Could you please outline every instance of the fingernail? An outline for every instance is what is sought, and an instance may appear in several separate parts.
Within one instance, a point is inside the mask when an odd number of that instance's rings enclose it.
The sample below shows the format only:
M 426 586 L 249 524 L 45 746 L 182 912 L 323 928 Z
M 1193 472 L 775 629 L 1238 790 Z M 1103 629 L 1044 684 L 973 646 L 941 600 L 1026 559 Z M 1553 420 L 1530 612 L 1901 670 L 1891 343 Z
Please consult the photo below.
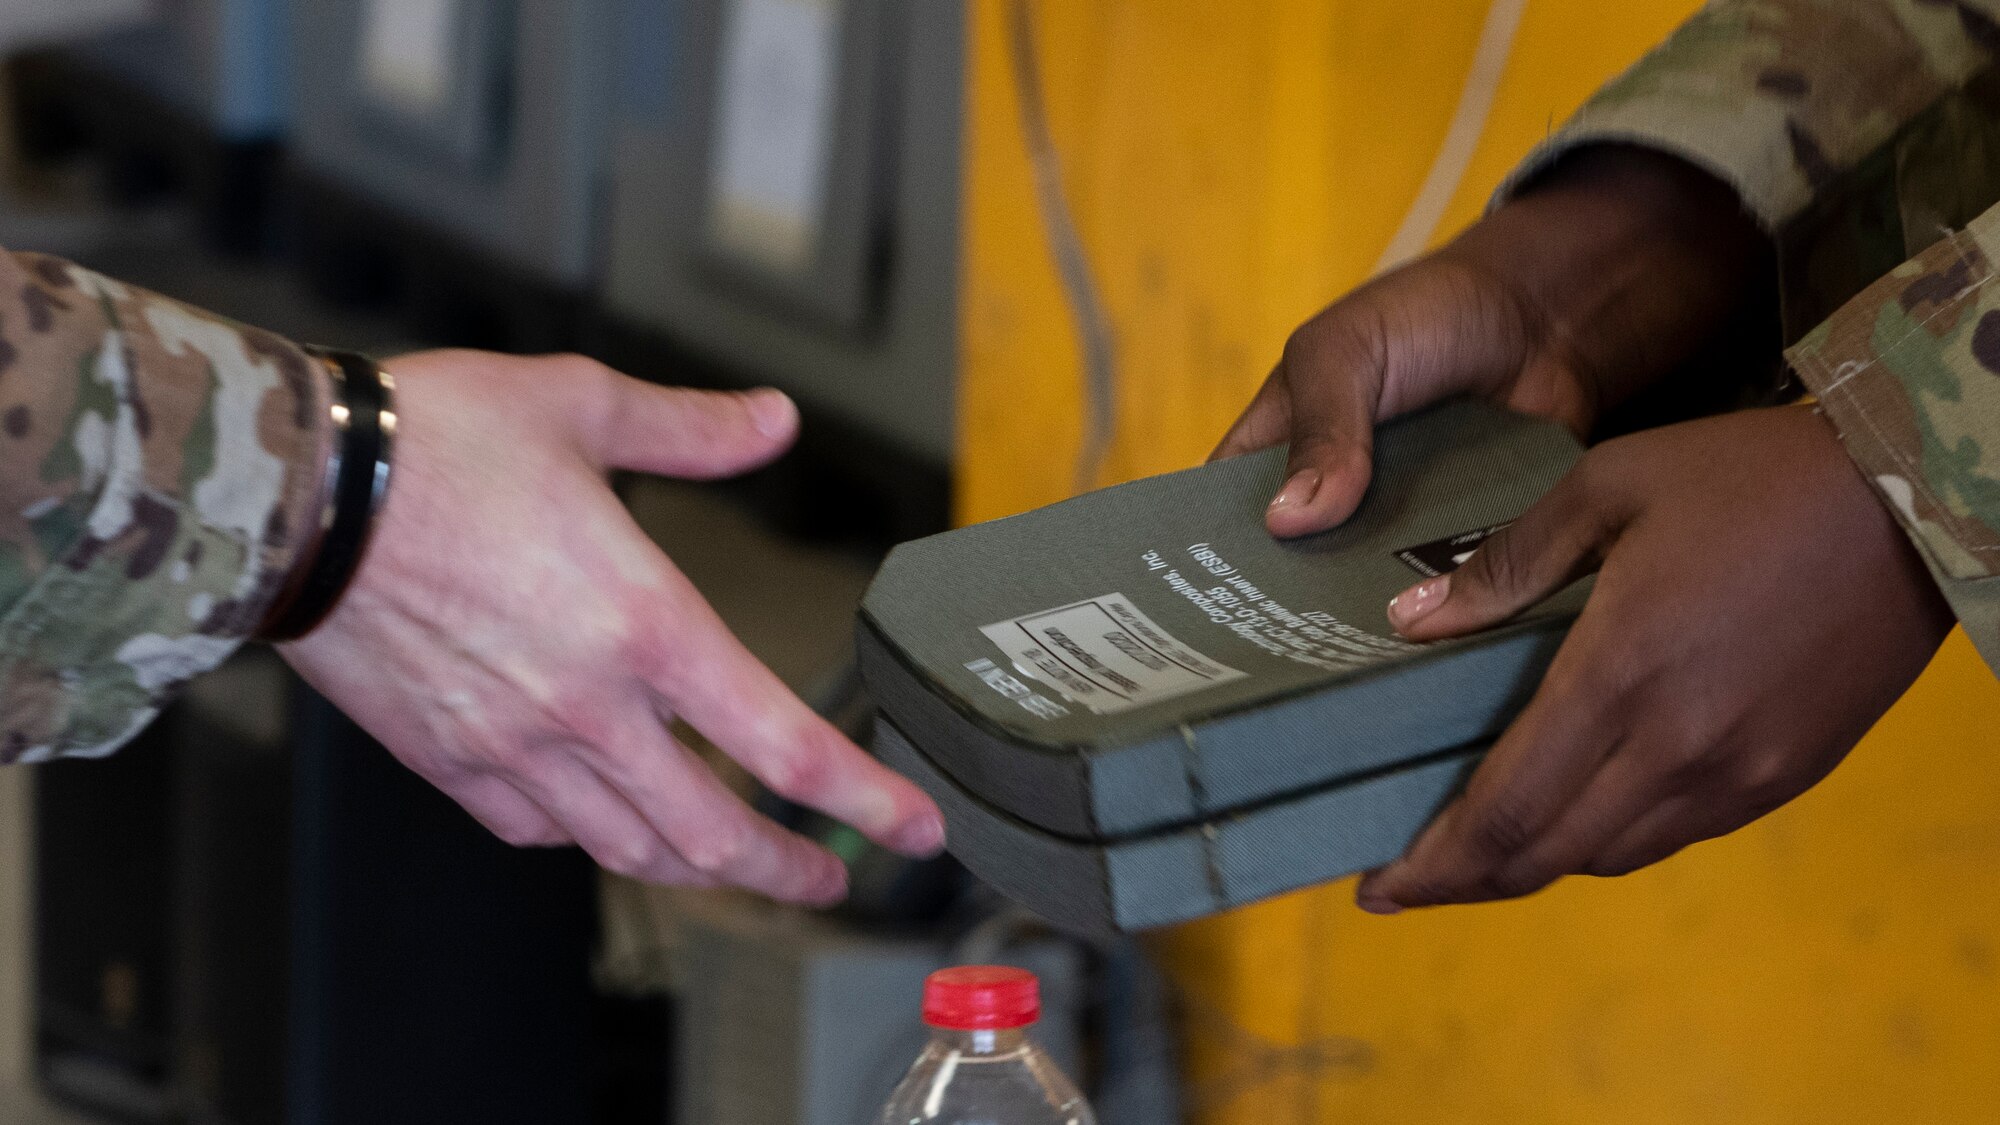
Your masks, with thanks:
M 936 856 L 944 850 L 946 839 L 946 830 L 943 820 L 932 813 L 921 817 L 900 833 L 898 850 L 910 855 L 927 858 Z
M 776 439 L 788 436 L 796 429 L 798 413 L 795 403 L 784 392 L 771 388 L 766 388 L 751 392 L 748 396 L 753 425 L 764 437 Z
M 1381 916 L 1395 915 L 1402 911 L 1402 907 L 1392 899 L 1379 892 L 1381 869 L 1366 874 L 1357 887 L 1355 900 L 1358 908 L 1368 913 Z
M 1292 476 L 1269 505 L 1269 510 L 1304 506 L 1310 503 L 1322 484 L 1322 473 L 1316 469 L 1306 469 Z
M 1379 916 L 1394 916 L 1400 914 L 1403 908 L 1391 900 L 1374 896 L 1362 896 L 1357 898 L 1357 906 L 1364 912 Z
M 1427 617 L 1448 599 L 1450 588 L 1450 574 L 1420 582 L 1388 602 L 1387 613 L 1388 619 L 1398 632 L 1404 632 Z
M 818 894 L 814 895 L 810 901 L 813 906 L 828 907 L 837 905 L 847 897 L 849 890 L 849 878 L 846 864 L 836 861 L 828 877 L 823 883 Z

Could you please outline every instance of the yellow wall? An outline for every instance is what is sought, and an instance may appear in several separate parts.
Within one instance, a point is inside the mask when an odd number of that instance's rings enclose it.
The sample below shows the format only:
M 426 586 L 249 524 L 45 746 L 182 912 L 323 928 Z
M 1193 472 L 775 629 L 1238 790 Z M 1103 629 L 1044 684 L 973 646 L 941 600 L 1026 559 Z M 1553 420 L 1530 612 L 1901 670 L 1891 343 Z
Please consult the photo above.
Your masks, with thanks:
M 1267 903 L 1162 938 L 1188 1004 L 1190 1092 L 1203 1123 L 1408 1122 L 1982 1122 L 2000 1120 L 2000 770 L 1992 759 L 2000 724 L 2000 688 L 1957 635 L 1927 677 L 1828 783 L 1762 824 L 1625 881 L 1574 881 L 1525 903 L 1374 920 L 1351 909 L 1347 884 Z M 1264 375 L 1290 329 L 1371 271 L 1424 179 L 1460 97 L 1488 7 L 1469 0 L 1041 0 L 1036 9 L 1049 112 L 1071 204 L 1120 341 L 1121 425 L 1103 482 L 1181 467 L 1202 457 Z M 1078 348 L 1037 214 L 1005 44 L 1005 0 L 974 0 L 962 330 L 961 517 L 989 519 L 1066 496 L 1080 430 Z M 1696 6 L 1693 0 L 1530 0 L 1483 138 L 1446 216 L 1447 232 L 1474 218 L 1493 185 L 1546 129 Z

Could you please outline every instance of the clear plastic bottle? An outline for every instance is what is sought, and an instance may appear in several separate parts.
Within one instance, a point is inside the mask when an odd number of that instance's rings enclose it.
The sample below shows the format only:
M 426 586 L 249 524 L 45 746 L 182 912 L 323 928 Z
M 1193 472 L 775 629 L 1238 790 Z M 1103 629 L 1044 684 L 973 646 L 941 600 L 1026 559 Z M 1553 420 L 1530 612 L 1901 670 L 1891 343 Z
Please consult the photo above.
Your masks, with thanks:
M 993 965 L 943 969 L 927 978 L 922 1017 L 932 1030 L 931 1041 L 896 1089 L 876 1125 L 1097 1125 L 1095 1116 L 1075 1086 L 1027 1032 L 1041 1015 L 1038 978 L 1026 970 Z

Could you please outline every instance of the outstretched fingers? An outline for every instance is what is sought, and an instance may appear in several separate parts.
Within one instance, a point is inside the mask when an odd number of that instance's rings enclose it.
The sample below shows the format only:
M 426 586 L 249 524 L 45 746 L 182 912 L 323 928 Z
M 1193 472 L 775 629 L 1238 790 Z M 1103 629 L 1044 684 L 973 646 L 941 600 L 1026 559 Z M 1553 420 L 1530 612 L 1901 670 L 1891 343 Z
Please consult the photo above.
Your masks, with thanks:
M 611 373 L 606 408 L 600 427 L 597 454 L 606 466 L 677 478 L 704 480 L 726 478 L 758 468 L 783 454 L 797 438 L 800 422 L 798 409 L 788 396 L 772 388 L 737 393 L 659 386 Z
M 744 888 L 777 900 L 820 906 L 839 902 L 847 890 L 845 867 L 830 852 L 757 814 L 722 783 L 695 754 L 672 737 L 659 717 L 640 711 L 614 746 L 600 748 L 594 767 L 599 776 L 636 810 L 648 828 L 681 863 L 708 882 Z
M 679 608 L 661 617 L 650 643 L 642 642 L 641 673 L 667 706 L 778 795 L 841 820 L 886 847 L 914 856 L 932 856 L 944 847 L 944 823 L 934 803 L 911 782 L 881 764 L 806 706 L 781 680 L 750 653 L 680 575 L 673 573 L 664 579 L 672 587 L 665 601 Z

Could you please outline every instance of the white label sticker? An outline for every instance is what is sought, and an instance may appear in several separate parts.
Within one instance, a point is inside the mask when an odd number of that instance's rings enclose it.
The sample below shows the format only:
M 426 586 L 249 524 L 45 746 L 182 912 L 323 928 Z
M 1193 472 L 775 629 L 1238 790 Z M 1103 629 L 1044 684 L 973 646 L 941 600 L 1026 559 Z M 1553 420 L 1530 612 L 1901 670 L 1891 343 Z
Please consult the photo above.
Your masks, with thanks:
M 717 118 L 718 150 L 711 174 L 710 234 L 719 249 L 783 275 L 798 275 L 812 264 L 824 218 L 836 125 L 840 0 L 734 0 L 727 6 Z
M 1111 714 L 1177 697 L 1244 677 L 1246 673 L 1220 664 L 1188 648 L 1165 631 L 1122 594 L 1111 594 L 987 626 L 980 631 L 1003 651 L 1021 673 L 1051 687 L 1071 702 L 1101 714 Z
M 362 79 L 369 93 L 395 108 L 423 118 L 434 118 L 446 110 L 451 89 L 454 40 L 457 35 L 458 5 L 452 0 L 371 0 L 364 6 L 361 54 Z

